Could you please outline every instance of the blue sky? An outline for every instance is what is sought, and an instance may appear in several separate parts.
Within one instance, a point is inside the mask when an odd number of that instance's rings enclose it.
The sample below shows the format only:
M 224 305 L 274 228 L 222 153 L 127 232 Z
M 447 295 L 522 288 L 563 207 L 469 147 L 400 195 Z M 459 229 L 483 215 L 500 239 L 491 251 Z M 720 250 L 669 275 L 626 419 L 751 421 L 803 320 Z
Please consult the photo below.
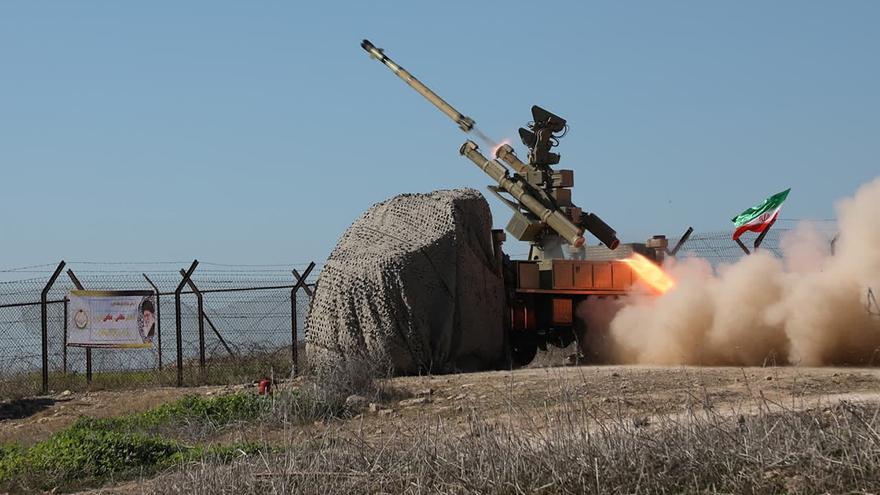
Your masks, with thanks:
M 467 186 L 483 189 L 489 180 L 457 152 L 466 135 L 358 47 L 362 37 L 371 40 L 496 138 L 514 137 L 536 103 L 568 119 L 571 129 L 561 146 L 562 166 L 576 170 L 575 201 L 616 228 L 624 240 L 636 241 L 655 233 L 677 234 L 690 224 L 698 230 L 729 229 L 729 218 L 772 193 L 793 188 L 782 215 L 789 218 L 833 217 L 833 202 L 880 172 L 880 34 L 880 3 L 867 1 L 639 2 L 118 2 L 2 2 L 0 10 L 0 268 L 68 260 L 111 261 L 157 261 L 199 259 L 222 263 L 295 263 L 326 258 L 340 233 L 368 206 L 398 193 Z M 508 220 L 503 206 L 490 198 L 499 228 Z

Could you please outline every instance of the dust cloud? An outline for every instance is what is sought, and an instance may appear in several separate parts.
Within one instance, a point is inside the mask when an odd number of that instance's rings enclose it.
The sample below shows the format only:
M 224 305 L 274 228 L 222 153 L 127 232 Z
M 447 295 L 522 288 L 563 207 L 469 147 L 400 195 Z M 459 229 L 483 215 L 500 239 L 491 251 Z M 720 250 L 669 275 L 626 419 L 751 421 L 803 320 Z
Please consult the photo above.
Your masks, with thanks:
M 665 266 L 677 282 L 677 286 L 663 296 L 637 296 L 625 301 L 587 301 L 579 306 L 578 315 L 588 328 L 582 340 L 586 353 L 597 361 L 617 363 L 731 365 L 793 364 L 803 366 L 880 364 L 880 317 L 871 314 L 867 307 L 867 290 L 880 291 L 880 177 L 837 204 L 839 235 L 832 252 L 830 242 L 809 223 L 803 223 L 783 238 L 780 245 L 783 256 L 778 258 L 762 250 L 735 263 L 714 269 L 706 260 L 691 257 Z

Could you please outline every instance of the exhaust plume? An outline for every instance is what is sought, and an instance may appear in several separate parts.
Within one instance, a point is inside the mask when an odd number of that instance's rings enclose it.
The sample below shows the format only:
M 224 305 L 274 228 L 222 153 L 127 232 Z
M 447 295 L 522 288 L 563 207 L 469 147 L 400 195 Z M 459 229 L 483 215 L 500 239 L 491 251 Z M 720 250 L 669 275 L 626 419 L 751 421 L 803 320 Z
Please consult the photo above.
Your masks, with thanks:
M 677 286 L 660 297 L 636 296 L 624 302 L 587 301 L 578 308 L 579 317 L 586 323 L 585 352 L 599 361 L 621 363 L 729 365 L 760 365 L 772 362 L 809 366 L 830 365 L 864 365 L 880 363 L 880 319 L 866 309 L 868 289 L 880 290 L 880 177 L 858 189 L 854 196 L 837 203 L 839 235 L 833 255 L 828 240 L 809 223 L 803 223 L 781 240 L 782 259 L 761 250 L 734 263 L 714 269 L 705 259 L 689 258 L 665 267 L 675 280 Z

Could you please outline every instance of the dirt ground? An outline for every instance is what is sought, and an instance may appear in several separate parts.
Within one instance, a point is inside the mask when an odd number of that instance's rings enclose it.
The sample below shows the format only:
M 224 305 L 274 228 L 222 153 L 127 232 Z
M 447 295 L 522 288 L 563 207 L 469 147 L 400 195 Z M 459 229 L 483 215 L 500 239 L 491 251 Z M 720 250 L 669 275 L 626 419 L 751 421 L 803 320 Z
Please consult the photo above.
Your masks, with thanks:
M 447 425 L 467 425 L 468 415 L 476 415 L 488 422 L 526 422 L 540 429 L 552 428 L 553 412 L 572 402 L 590 410 L 597 420 L 628 418 L 637 421 L 649 422 L 658 417 L 682 414 L 689 411 L 711 410 L 729 414 L 752 414 L 758 407 L 800 409 L 836 404 L 844 400 L 852 402 L 880 402 L 880 370 L 848 368 L 735 368 L 619 366 L 580 366 L 520 369 L 512 372 L 492 372 L 432 377 L 411 377 L 394 379 L 393 384 L 416 398 L 392 404 L 388 410 L 365 414 L 350 423 L 369 435 L 381 436 L 397 428 L 411 427 L 423 421 L 442 421 Z
M 592 421 L 577 425 L 585 431 L 625 424 L 660 426 L 668 421 L 687 421 L 690 414 L 751 415 L 760 409 L 781 411 L 832 407 L 842 402 L 880 402 L 880 369 L 832 368 L 735 368 L 616 366 L 573 366 L 539 368 L 428 377 L 406 377 L 393 379 L 390 384 L 408 398 L 382 405 L 389 408 L 376 411 L 367 410 L 354 418 L 275 431 L 251 427 L 229 430 L 222 441 L 256 441 L 287 445 L 296 445 L 322 434 L 346 434 L 377 445 L 419 436 L 418 432 L 433 429 L 462 438 L 472 435 L 475 418 L 487 428 L 512 427 L 537 442 L 553 436 L 554 426 L 561 421 L 568 421 L 572 410 L 589 411 L 586 415 L 574 414 L 575 418 L 593 417 Z
M 371 437 L 381 437 L 399 428 L 411 428 L 442 420 L 446 426 L 465 425 L 469 416 L 476 414 L 487 421 L 552 421 L 547 412 L 573 402 L 590 409 L 598 417 L 626 417 L 647 421 L 654 417 L 708 409 L 746 414 L 745 409 L 777 405 L 797 409 L 835 403 L 843 400 L 880 402 L 880 368 L 807 368 L 789 367 L 755 368 L 614 366 L 573 366 L 538 368 L 453 375 L 394 378 L 387 383 L 405 399 L 388 401 L 351 419 L 320 423 L 282 432 L 273 432 L 252 426 L 230 431 L 223 440 L 290 440 L 290 435 L 301 436 L 329 428 L 355 429 Z M 107 417 L 145 410 L 190 394 L 214 395 L 251 387 L 164 388 L 84 393 L 64 393 L 49 397 L 21 400 L 0 405 L 0 442 L 17 442 L 30 445 L 69 425 L 80 416 Z M 297 386 L 295 382 L 280 387 Z
M 0 403 L 0 443 L 15 442 L 28 446 L 47 438 L 54 432 L 64 429 L 82 416 L 105 418 L 144 411 L 191 394 L 209 395 L 244 387 L 234 387 L 156 388 L 128 390 L 72 393 L 67 391 L 51 396 L 21 399 Z
M 465 374 L 395 378 L 386 382 L 399 398 L 374 405 L 354 417 L 274 430 L 252 424 L 230 428 L 211 440 L 224 443 L 243 440 L 291 446 L 324 433 L 353 433 L 368 441 L 382 442 L 423 429 L 443 426 L 445 432 L 466 436 L 475 416 L 488 425 L 502 424 L 527 426 L 522 430 L 543 435 L 551 431 L 561 416 L 553 413 L 574 405 L 588 411 L 597 424 L 624 420 L 646 425 L 661 423 L 660 418 L 682 418 L 689 413 L 704 411 L 725 414 L 753 414 L 760 408 L 793 410 L 837 405 L 841 402 L 880 402 L 880 368 L 819 368 L 775 367 L 759 368 L 620 366 L 560 366 Z M 0 442 L 34 443 L 69 425 L 80 416 L 107 417 L 142 411 L 190 394 L 212 395 L 256 389 L 251 385 L 219 387 L 172 388 L 61 394 L 0 404 Z M 166 476 L 108 485 L 87 493 L 139 493 L 147 487 L 160 487 Z M 277 388 L 301 386 L 301 381 L 279 383 Z

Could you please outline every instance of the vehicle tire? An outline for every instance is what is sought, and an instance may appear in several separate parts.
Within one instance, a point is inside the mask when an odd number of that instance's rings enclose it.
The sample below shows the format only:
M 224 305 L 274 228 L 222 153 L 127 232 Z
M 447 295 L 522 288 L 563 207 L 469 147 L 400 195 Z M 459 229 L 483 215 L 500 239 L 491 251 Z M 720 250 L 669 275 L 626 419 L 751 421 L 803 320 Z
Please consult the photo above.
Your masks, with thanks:
M 577 337 L 573 329 L 563 329 L 561 330 L 555 330 L 549 335 L 548 342 L 555 347 L 564 349 L 577 340 Z
M 527 365 L 533 361 L 537 353 L 538 347 L 537 343 L 534 339 L 523 336 L 519 337 L 515 337 L 512 339 L 510 352 L 512 364 L 513 367 L 522 367 Z

